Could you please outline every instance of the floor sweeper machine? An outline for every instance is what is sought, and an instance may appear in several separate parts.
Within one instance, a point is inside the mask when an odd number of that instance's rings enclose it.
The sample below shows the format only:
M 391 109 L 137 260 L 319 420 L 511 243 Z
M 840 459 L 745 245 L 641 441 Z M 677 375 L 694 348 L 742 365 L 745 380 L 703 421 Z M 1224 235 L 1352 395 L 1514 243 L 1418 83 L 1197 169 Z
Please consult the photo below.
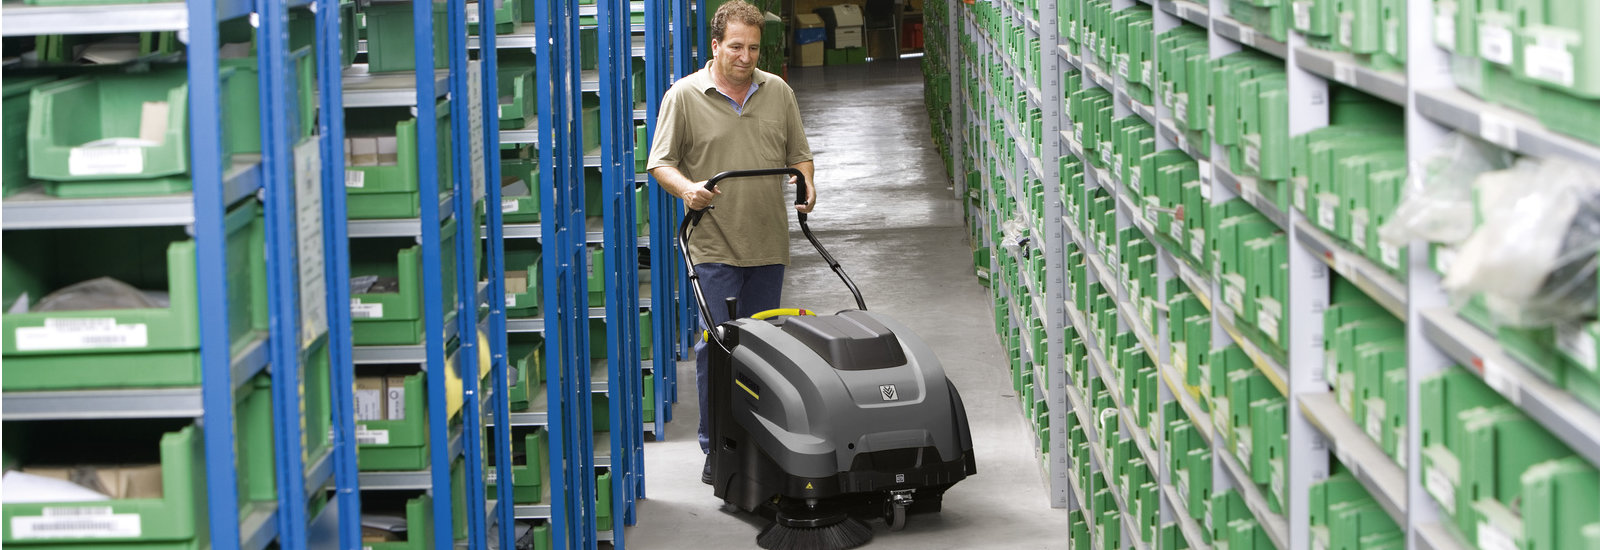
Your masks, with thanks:
M 871 541 L 873 531 L 865 522 L 882 517 L 893 531 L 904 527 L 907 515 L 940 511 L 944 491 L 976 471 L 971 435 L 962 399 L 929 346 L 902 324 L 886 316 L 868 311 L 857 287 L 811 232 L 803 212 L 797 218 L 804 234 L 853 294 L 858 308 L 826 316 L 799 309 L 771 310 L 740 319 L 735 298 L 714 307 L 725 307 L 730 320 L 707 332 L 709 360 L 711 466 L 714 495 L 743 511 L 760 514 L 772 522 L 756 537 L 759 547 L 771 550 L 831 550 L 853 548 Z M 705 211 L 689 211 L 676 235 L 703 320 L 713 318 L 694 271 L 687 242 Z M 804 177 L 797 169 L 726 171 L 706 181 L 708 191 L 727 179 L 795 175 L 798 205 L 807 201 Z

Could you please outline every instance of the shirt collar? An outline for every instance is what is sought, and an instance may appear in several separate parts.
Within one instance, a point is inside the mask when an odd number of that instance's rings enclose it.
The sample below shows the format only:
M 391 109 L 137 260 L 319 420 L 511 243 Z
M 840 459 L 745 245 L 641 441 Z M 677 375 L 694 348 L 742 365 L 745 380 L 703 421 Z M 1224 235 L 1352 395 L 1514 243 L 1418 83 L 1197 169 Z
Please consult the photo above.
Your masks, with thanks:
M 716 90 L 715 82 L 712 73 L 714 60 L 708 61 L 701 72 L 703 77 L 699 87 L 704 92 L 708 92 Z M 754 69 L 752 75 L 752 87 L 759 87 L 765 84 L 769 74 L 759 69 Z

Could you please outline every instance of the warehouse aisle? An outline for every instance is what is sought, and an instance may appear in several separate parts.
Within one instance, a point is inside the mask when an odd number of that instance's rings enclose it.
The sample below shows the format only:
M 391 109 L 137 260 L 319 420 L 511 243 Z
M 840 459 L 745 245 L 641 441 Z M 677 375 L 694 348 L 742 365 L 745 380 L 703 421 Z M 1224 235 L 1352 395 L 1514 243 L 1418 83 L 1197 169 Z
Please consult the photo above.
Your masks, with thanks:
M 979 474 L 956 485 L 946 495 L 942 515 L 912 517 L 905 531 L 891 534 L 881 521 L 873 524 L 876 536 L 871 549 L 1066 549 L 1066 511 L 1049 508 L 1033 443 L 1007 377 L 1005 358 L 995 333 L 987 290 L 975 278 L 958 199 L 953 198 L 936 150 L 931 147 L 918 59 L 853 66 L 790 70 L 817 162 L 819 203 L 810 225 L 859 286 L 870 309 L 891 315 L 909 326 L 932 345 L 965 400 L 974 438 Z M 629 546 L 641 549 L 752 548 L 762 522 L 753 516 L 726 512 L 699 478 L 703 457 L 694 438 L 697 419 L 693 361 L 679 364 L 680 395 L 664 441 L 646 443 L 647 498 L 639 504 L 639 524 L 628 531 Z M 831 311 L 854 306 L 848 292 L 794 227 L 794 264 L 790 267 L 783 305 Z

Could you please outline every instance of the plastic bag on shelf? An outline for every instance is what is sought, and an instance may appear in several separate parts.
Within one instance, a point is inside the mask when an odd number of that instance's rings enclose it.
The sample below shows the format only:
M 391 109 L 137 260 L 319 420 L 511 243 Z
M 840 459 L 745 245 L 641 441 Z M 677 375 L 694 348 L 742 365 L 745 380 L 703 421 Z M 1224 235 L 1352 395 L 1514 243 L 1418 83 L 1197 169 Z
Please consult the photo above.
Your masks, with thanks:
M 1379 229 L 1380 238 L 1389 243 L 1402 246 L 1416 239 L 1444 243 L 1458 243 L 1468 238 L 1474 229 L 1473 202 L 1473 182 L 1483 173 L 1505 169 L 1512 164 L 1513 156 L 1505 150 L 1472 137 L 1451 133 L 1433 154 L 1411 165 L 1400 203 L 1388 222 Z
M 1001 246 L 1006 249 L 1020 256 L 1025 256 L 1026 252 L 1025 248 L 1029 241 L 1028 233 L 1030 228 L 1021 220 L 1012 219 L 1005 221 L 1002 225 L 1002 233 Z
M 31 310 L 37 312 L 163 308 L 167 305 L 157 296 L 152 296 L 119 280 L 108 277 L 101 277 L 80 282 L 55 291 L 43 297 Z
M 1483 222 L 1461 246 L 1457 258 L 1442 282 L 1447 290 L 1458 296 L 1482 293 L 1495 320 L 1505 326 L 1534 327 L 1593 318 L 1596 308 L 1596 278 L 1600 257 L 1600 171 L 1558 158 L 1536 163 L 1522 162 L 1512 170 L 1483 175 L 1477 185 Z

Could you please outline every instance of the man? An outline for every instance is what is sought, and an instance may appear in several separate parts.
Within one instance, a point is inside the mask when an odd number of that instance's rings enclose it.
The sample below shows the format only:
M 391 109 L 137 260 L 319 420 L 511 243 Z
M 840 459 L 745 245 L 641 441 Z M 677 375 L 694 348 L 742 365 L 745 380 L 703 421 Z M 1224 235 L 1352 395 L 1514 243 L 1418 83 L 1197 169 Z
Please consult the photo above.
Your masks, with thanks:
M 709 178 L 723 171 L 792 167 L 804 174 L 810 200 L 794 209 L 805 214 L 812 211 L 816 198 L 811 154 L 792 89 L 778 77 L 755 68 L 760 50 L 763 14 L 744 0 L 730 0 L 718 9 L 709 23 L 713 59 L 701 70 L 679 80 L 663 97 L 647 169 L 666 190 L 683 200 L 688 208 L 698 210 L 709 207 L 688 243 L 698 278 L 714 319 L 702 320 L 703 328 L 727 321 L 725 308 L 720 307 L 729 296 L 738 298 L 740 317 L 779 307 L 785 265 L 789 262 L 787 195 L 794 182 L 780 177 L 728 180 L 709 192 L 704 185 Z M 709 454 L 708 423 L 708 360 L 703 339 L 696 347 L 700 419 L 699 440 L 703 452 Z M 702 482 L 711 483 L 709 460 L 703 469 Z

